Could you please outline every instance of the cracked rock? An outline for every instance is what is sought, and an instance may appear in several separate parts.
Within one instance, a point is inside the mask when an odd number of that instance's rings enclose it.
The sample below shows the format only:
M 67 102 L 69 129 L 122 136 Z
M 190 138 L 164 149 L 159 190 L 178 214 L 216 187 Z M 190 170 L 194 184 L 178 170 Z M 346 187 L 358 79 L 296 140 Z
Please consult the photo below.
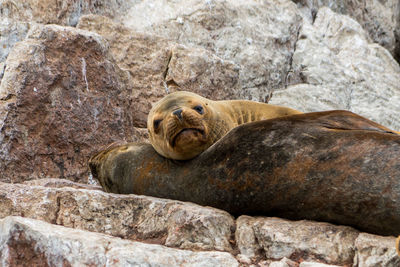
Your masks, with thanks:
M 118 141 L 141 141 L 146 134 L 131 125 L 136 114 L 132 112 L 131 90 L 126 85 L 128 75 L 115 64 L 109 53 L 107 42 L 97 34 L 73 28 L 54 25 L 41 26 L 36 24 L 30 31 L 24 41 L 15 44 L 7 59 L 3 78 L 0 85 L 0 168 L 2 172 L 0 180 L 12 182 L 48 177 L 59 177 L 77 181 L 85 181 L 88 176 L 87 160 L 94 152 L 99 150 L 107 144 Z
M 377 44 L 369 42 L 367 35 L 360 25 L 355 21 L 347 16 L 337 14 L 327 8 L 321 8 L 318 12 L 316 19 L 313 25 L 306 23 L 302 27 L 293 57 L 293 69 L 300 73 L 304 83 L 291 86 L 284 90 L 276 91 L 270 102 L 272 104 L 285 105 L 306 112 L 310 112 L 337 109 L 345 109 L 361 115 L 394 130 L 400 130 L 400 117 L 398 113 L 400 100 L 400 67 L 387 50 Z
M 143 196 L 109 194 L 98 190 L 76 189 L 69 187 L 62 187 L 66 182 L 55 179 L 52 186 L 50 182 L 45 183 L 48 187 L 29 185 L 0 183 L 0 219 L 11 215 L 27 217 L 69 227 L 107 234 L 123 238 L 161 244 L 172 247 L 190 249 L 232 251 L 230 240 L 234 226 L 233 217 L 227 213 L 218 209 L 203 207 L 190 203 L 161 199 Z
M 63 227 L 32 219 L 11 216 L 0 220 L 0 261 L 4 267 L 9 266 L 38 266 L 46 263 L 50 266 L 157 266 L 238 266 L 238 263 L 231 254 L 224 252 L 195 252 L 170 248 L 158 245 L 130 241 L 97 233 Z

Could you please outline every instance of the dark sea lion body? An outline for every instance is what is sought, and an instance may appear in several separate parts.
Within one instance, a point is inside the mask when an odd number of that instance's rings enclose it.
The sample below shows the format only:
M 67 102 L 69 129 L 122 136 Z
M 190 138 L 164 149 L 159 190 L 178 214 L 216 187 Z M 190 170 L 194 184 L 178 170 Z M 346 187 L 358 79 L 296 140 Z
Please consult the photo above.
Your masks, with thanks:
M 385 235 L 400 235 L 400 136 L 386 128 L 350 112 L 342 111 L 331 111 L 303 114 L 244 124 L 234 129 L 212 146 L 194 159 L 183 162 L 169 160 L 157 154 L 150 144 L 130 144 L 111 148 L 100 153 L 90 159 L 90 166 L 94 177 L 98 179 L 106 191 L 116 193 L 132 193 L 192 202 L 222 209 L 236 215 L 242 214 L 276 216 L 292 219 L 309 219 L 353 226 L 363 231 Z

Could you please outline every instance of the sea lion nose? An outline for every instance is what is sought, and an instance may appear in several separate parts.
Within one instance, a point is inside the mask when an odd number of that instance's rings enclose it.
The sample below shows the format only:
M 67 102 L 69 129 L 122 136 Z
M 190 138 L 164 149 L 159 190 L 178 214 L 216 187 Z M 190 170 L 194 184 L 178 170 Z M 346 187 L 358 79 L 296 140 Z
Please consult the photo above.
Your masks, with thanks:
M 173 114 L 174 115 L 178 117 L 180 119 L 182 119 L 182 109 L 178 109 L 174 111 Z

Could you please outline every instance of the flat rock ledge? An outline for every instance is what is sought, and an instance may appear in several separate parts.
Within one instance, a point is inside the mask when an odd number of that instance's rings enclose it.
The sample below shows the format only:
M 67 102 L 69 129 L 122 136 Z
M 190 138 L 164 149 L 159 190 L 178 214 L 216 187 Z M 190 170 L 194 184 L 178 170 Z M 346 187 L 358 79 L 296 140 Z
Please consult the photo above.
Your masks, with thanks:
M 275 266 L 315 267 L 324 266 L 400 266 L 400 259 L 395 252 L 395 237 L 383 237 L 360 232 L 350 227 L 310 221 L 291 221 L 278 218 L 241 216 L 236 219 L 224 211 L 191 203 L 136 195 L 121 195 L 105 193 L 96 185 L 81 184 L 61 179 L 44 179 L 17 184 L 0 183 L 0 266 L 39 266 L 135 266 L 143 264 L 147 266 Z

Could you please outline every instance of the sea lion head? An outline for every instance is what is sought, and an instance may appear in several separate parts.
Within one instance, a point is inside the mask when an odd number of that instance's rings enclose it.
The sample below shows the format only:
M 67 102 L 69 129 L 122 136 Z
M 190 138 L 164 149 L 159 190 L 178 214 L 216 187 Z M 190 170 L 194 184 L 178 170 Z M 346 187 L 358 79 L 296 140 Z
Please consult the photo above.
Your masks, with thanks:
M 212 108 L 212 101 L 193 93 L 184 91 L 180 91 L 169 94 L 155 104 L 149 114 L 147 124 L 150 140 L 155 150 L 164 157 L 179 160 L 185 160 L 193 158 L 209 147 L 213 142 L 210 132 L 209 121 L 214 116 Z

